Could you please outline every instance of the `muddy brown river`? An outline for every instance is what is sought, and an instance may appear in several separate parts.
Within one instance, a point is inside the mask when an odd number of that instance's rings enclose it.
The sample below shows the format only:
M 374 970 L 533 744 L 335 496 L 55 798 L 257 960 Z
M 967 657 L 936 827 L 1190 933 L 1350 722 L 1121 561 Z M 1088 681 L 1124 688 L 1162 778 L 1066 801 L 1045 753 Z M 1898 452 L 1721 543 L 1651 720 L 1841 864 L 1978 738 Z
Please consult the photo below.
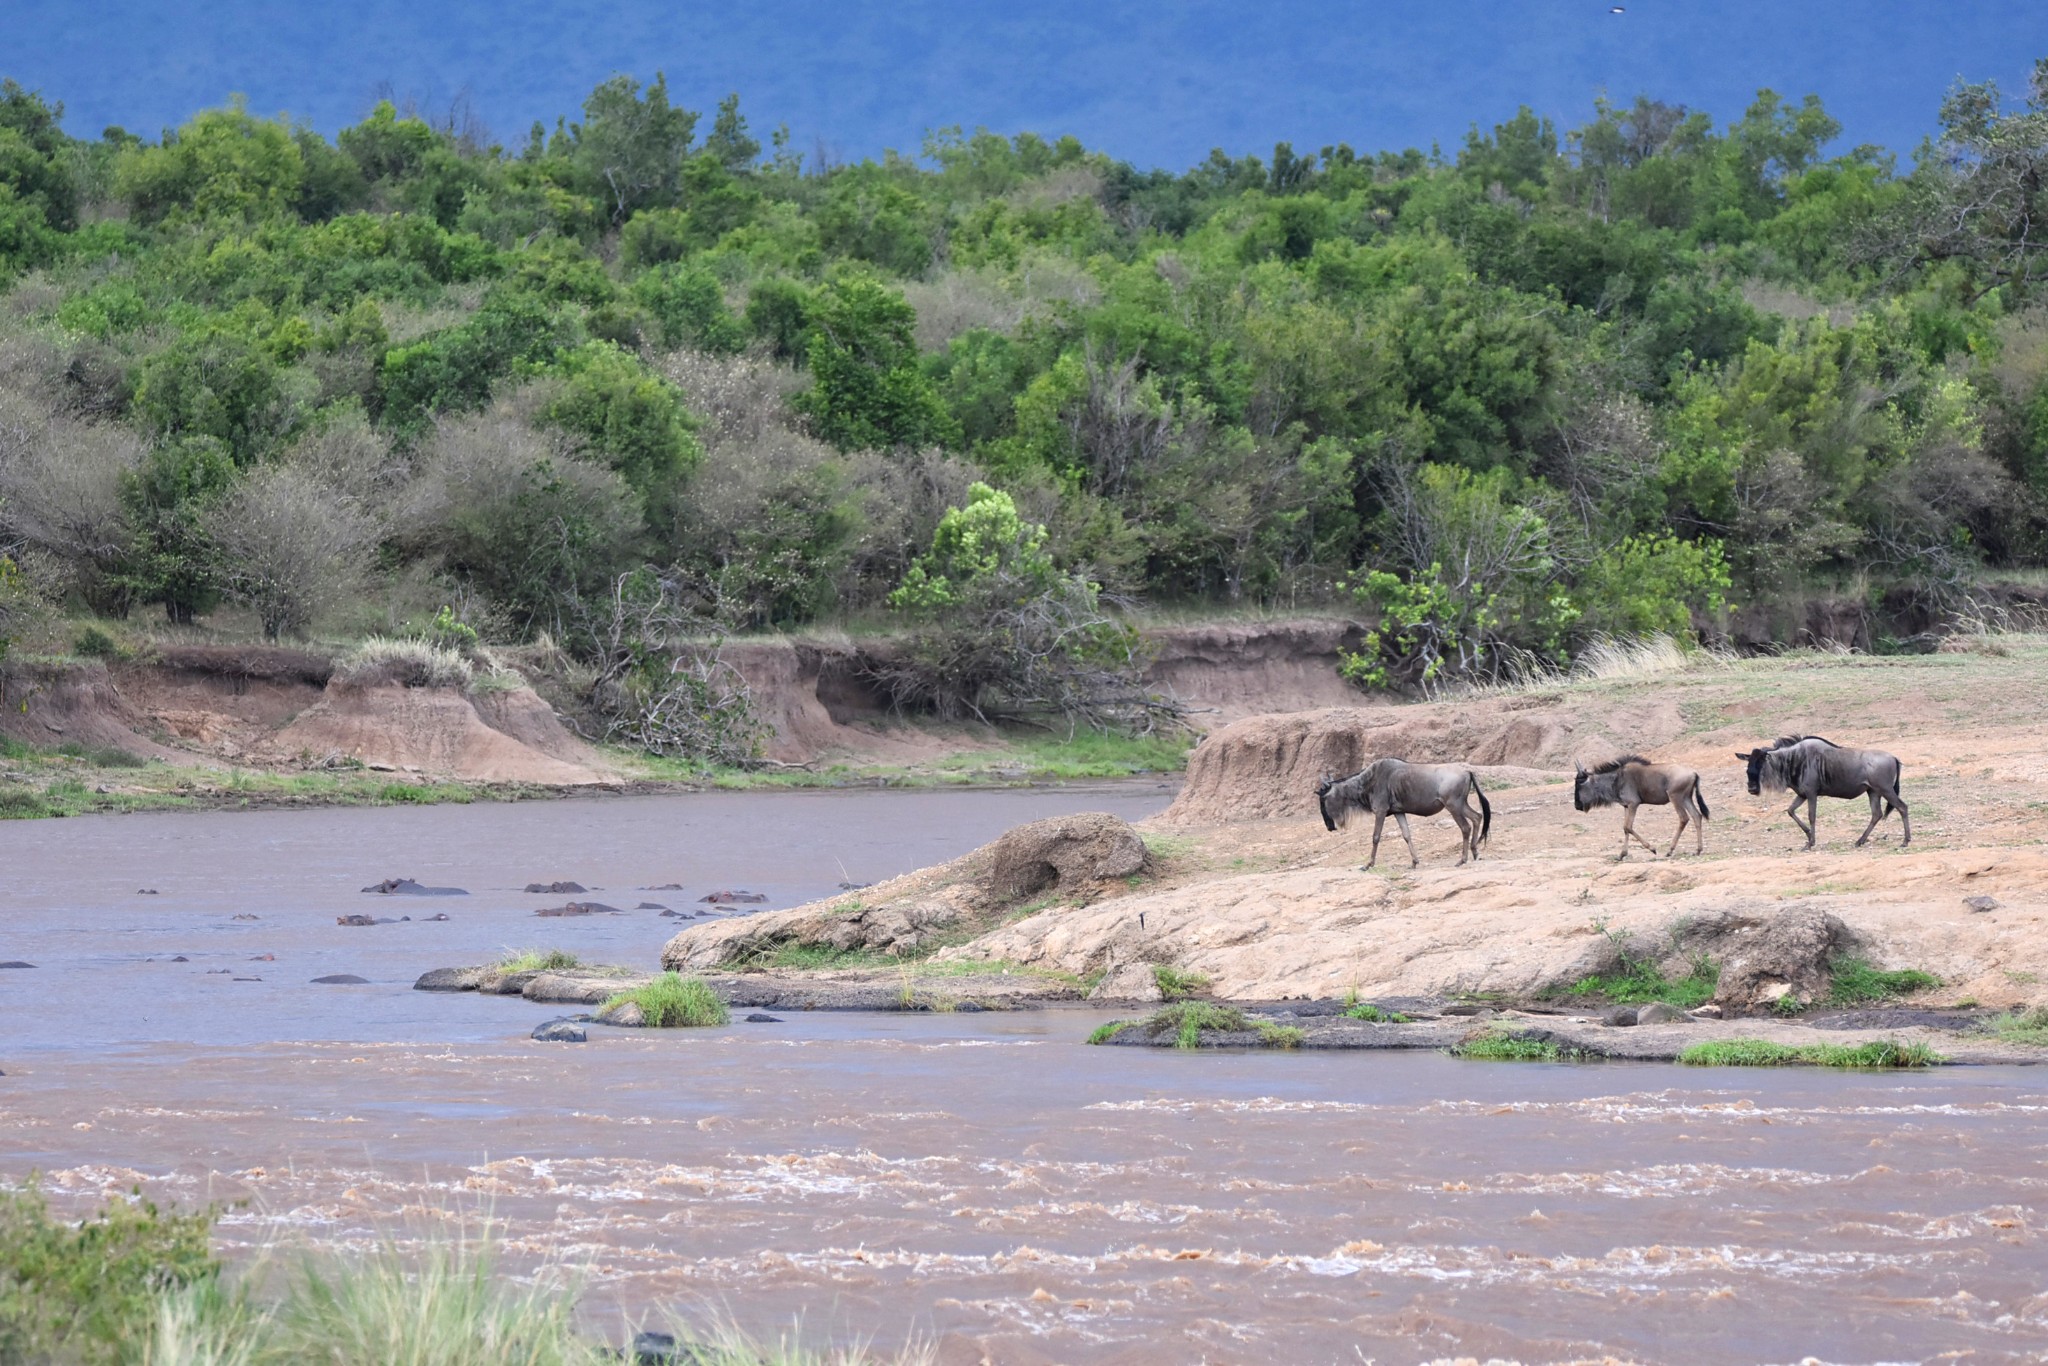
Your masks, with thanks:
M 518 999 L 411 993 L 418 971 L 542 943 L 600 958 L 650 961 L 676 922 L 655 913 L 539 921 L 524 882 L 573 877 L 609 904 L 690 907 L 712 889 L 760 889 L 775 907 L 949 857 L 1024 819 L 1082 808 L 1146 815 L 1168 794 L 1120 788 L 1101 792 L 738 794 L 397 810 L 153 815 L 0 825 L 0 957 L 38 965 L 0 972 L 0 1178 L 40 1171 L 58 1198 L 83 1204 L 138 1183 L 160 1199 L 239 1202 L 220 1227 L 233 1254 L 300 1240 L 365 1248 L 497 1220 L 510 1273 L 564 1267 L 579 1277 L 592 1330 L 615 1338 L 623 1314 L 718 1312 L 771 1336 L 798 1320 L 810 1344 L 935 1342 L 945 1362 L 1408 1362 L 1464 1357 L 1532 1362 L 2016 1362 L 2048 1359 L 2048 1070 L 1982 1067 L 1906 1075 L 1464 1063 L 1434 1054 L 1196 1054 L 1084 1046 L 1099 1011 L 935 1015 L 785 1014 L 781 1022 L 662 1034 L 597 1030 L 585 1046 L 530 1043 L 531 1025 L 557 1012 Z M 395 874 L 469 888 L 467 898 L 372 898 L 356 888 Z M 412 921 L 350 929 L 333 918 L 357 911 Z M 342 972 L 366 984 L 316 987 L 308 979 Z

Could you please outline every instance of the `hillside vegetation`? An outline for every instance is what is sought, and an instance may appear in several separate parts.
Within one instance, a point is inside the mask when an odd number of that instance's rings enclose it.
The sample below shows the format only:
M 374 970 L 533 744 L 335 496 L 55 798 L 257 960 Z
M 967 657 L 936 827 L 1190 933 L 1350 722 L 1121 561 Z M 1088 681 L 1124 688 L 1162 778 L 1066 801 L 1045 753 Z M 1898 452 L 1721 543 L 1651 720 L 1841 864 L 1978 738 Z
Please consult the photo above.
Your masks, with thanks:
M 1140 170 L 1072 140 L 940 129 L 916 156 L 831 165 L 758 140 L 732 97 L 707 119 L 629 76 L 600 84 L 576 116 L 512 139 L 383 104 L 333 138 L 231 103 L 149 141 L 117 128 L 74 137 L 54 100 L 6 83 L 0 112 L 0 636 L 48 652 L 59 613 L 198 621 L 230 604 L 266 636 L 410 634 L 454 648 L 547 638 L 577 662 L 619 734 L 655 750 L 744 750 L 750 730 L 704 641 L 732 629 L 899 622 L 901 645 L 878 674 L 900 704 L 945 715 L 1041 716 L 1143 729 L 1159 715 L 1135 684 L 1129 604 L 1345 606 L 1381 623 L 1347 665 L 1361 684 L 1416 689 L 1566 660 L 1600 634 L 1725 633 L 1738 611 L 1755 639 L 1793 639 L 1808 594 L 1897 595 L 1930 621 L 1969 607 L 1989 575 L 2039 572 L 2048 558 L 2048 312 L 2039 303 L 2048 197 L 2048 62 L 2023 103 L 1958 86 L 1909 165 L 1880 148 L 1843 149 L 1826 110 L 1765 91 L 1733 122 L 1641 97 L 1564 133 L 1525 110 L 1444 152 L 1272 149 L 1270 157 L 1218 153 L 1185 174 Z

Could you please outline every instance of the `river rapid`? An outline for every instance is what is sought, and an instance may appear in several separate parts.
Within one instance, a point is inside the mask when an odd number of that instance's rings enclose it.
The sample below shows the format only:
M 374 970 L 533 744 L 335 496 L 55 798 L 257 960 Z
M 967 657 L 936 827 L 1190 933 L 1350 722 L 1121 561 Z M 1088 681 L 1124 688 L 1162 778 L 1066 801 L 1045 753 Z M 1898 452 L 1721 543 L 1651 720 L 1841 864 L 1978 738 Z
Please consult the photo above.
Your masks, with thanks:
M 574 877 L 609 905 L 690 908 L 713 889 L 762 890 L 776 907 L 957 855 L 1023 819 L 1097 808 L 1136 818 L 1165 805 L 1164 791 L 1127 788 L 1092 792 L 737 794 L 364 811 L 159 814 L 0 825 L 0 957 L 38 964 L 0 973 L 0 1181 L 40 1171 L 56 1199 L 82 1206 L 134 1185 L 179 1203 L 232 1202 L 220 1238 L 235 1256 L 299 1240 L 344 1250 L 438 1236 L 495 1219 L 506 1270 L 574 1273 L 595 1334 L 646 1315 L 719 1313 L 771 1337 L 799 1319 L 806 1343 L 936 1343 L 944 1362 L 1416 1362 L 1442 1358 L 1688 1362 L 2015 1362 L 2048 1359 L 2048 1072 L 1994 1067 L 1898 1075 L 1464 1063 L 1434 1054 L 1246 1054 L 1086 1048 L 1096 1010 L 987 1014 L 801 1014 L 703 1032 L 594 1031 L 585 1046 L 531 1043 L 525 1032 L 557 1011 L 515 999 L 410 992 L 418 971 L 546 944 L 600 959 L 649 963 L 677 922 L 654 911 L 543 921 L 524 883 Z M 467 898 L 374 898 L 356 889 L 397 874 L 470 889 Z M 333 923 L 352 911 L 413 920 L 362 928 Z M 343 972 L 364 985 L 310 985 Z

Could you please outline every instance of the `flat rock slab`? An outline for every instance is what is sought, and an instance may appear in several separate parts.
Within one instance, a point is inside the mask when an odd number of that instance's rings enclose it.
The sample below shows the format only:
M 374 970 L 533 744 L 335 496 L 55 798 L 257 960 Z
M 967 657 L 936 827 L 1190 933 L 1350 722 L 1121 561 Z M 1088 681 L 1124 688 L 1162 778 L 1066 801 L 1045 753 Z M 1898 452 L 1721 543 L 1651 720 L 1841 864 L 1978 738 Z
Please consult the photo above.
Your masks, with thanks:
M 479 967 L 452 967 L 431 970 L 421 975 L 414 984 L 414 989 L 422 991 L 457 992 L 476 991 L 486 969 Z
M 465 896 L 469 894 L 465 889 L 450 887 L 439 887 L 425 886 L 409 878 L 392 878 L 361 889 L 364 893 L 384 895 L 435 896 Z
M 367 985 L 369 980 L 353 974 L 332 974 L 311 979 L 311 984 L 336 985 Z
M 24 961 L 14 960 L 10 961 L 0 962 L 0 970 L 17 969 L 33 969 L 37 965 Z

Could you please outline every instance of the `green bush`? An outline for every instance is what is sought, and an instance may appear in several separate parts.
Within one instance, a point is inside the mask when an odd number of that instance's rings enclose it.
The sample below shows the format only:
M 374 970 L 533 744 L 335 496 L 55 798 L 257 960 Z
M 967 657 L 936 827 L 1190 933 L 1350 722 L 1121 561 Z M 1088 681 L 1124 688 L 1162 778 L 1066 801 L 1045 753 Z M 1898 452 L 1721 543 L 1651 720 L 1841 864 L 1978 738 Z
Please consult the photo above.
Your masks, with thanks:
M 108 1363 L 131 1360 L 153 1324 L 160 1296 L 168 1290 L 210 1284 L 221 1270 L 208 1244 L 216 1212 L 166 1212 L 147 1200 L 116 1199 L 78 1223 L 55 1217 L 33 1179 L 24 1190 L 0 1193 L 0 1362 L 78 1361 Z
M 600 1007 L 599 1016 L 625 1003 L 638 1005 L 647 1028 L 725 1026 L 729 1021 L 729 1012 L 726 1006 L 701 978 L 685 978 L 669 970 L 645 986 L 613 995 Z
M 1212 980 L 1204 974 L 1187 972 L 1162 964 L 1153 966 L 1152 972 L 1155 983 L 1163 999 L 1169 1002 L 1180 1000 L 1208 989 Z
M 1836 1005 L 1851 1005 L 1883 1001 L 1939 986 L 1941 981 L 1931 974 L 1915 969 L 1882 971 L 1860 957 L 1849 956 L 1836 959 L 1830 965 L 1829 1003 Z
M 1578 1051 L 1549 1040 L 1534 1038 L 1508 1030 L 1488 1029 L 1459 1043 L 1449 1050 L 1453 1056 L 1466 1059 L 1494 1061 L 1574 1061 L 1579 1055 Z

